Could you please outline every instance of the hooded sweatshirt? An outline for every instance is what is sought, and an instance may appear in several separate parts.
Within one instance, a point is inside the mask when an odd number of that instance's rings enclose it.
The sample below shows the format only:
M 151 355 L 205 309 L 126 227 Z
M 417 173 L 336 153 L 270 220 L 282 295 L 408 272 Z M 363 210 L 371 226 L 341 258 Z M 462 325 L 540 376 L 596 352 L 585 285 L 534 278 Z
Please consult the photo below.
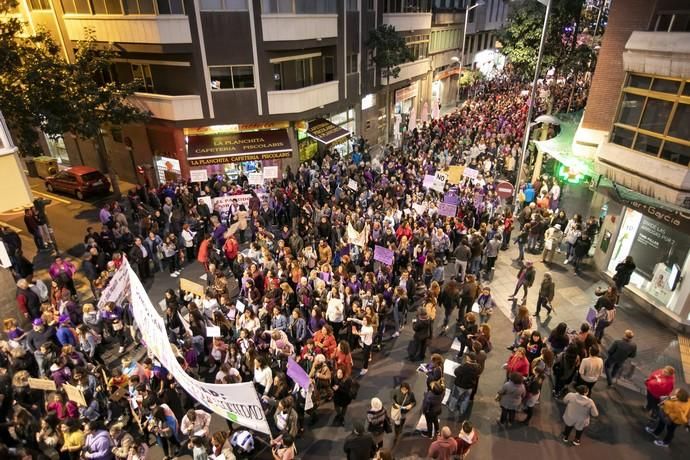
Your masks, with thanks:
M 84 457 L 88 459 L 99 460 L 113 460 L 113 455 L 111 451 L 111 440 L 108 432 L 104 430 L 101 430 L 94 433 L 87 434 L 84 451 Z

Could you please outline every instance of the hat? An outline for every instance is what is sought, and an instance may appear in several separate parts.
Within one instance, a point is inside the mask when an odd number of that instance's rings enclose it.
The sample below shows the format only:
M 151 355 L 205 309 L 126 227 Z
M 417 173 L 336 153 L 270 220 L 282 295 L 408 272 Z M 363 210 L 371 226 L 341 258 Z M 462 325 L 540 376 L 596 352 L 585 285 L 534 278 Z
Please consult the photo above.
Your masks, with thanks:
M 375 397 L 371 399 L 371 409 L 375 411 L 380 411 L 383 407 L 382 401 L 379 398 Z
M 42 326 L 44 323 L 42 319 L 40 318 L 37 318 L 32 321 L 33 326 Z

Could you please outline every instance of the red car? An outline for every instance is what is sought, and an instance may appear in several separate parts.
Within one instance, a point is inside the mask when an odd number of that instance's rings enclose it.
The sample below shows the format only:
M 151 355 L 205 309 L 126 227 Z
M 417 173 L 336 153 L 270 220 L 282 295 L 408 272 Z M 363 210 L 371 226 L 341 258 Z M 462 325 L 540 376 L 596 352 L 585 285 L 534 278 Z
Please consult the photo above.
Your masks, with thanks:
M 87 196 L 98 194 L 105 194 L 110 192 L 110 182 L 101 172 L 94 168 L 86 166 L 76 166 L 61 171 L 45 179 L 46 189 L 50 192 L 63 192 L 73 194 L 77 199 L 82 200 Z

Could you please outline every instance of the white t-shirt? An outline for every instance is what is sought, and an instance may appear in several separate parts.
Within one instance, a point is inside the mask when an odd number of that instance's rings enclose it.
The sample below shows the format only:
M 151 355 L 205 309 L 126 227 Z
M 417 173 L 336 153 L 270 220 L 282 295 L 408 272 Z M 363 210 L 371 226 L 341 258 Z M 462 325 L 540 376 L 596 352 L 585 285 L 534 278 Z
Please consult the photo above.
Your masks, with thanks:
M 343 301 L 339 298 L 334 297 L 329 300 L 326 312 L 326 317 L 328 321 L 340 323 L 344 320 L 343 316 L 344 306 Z
M 370 346 L 373 342 L 374 331 L 373 327 L 369 325 L 365 326 L 363 325 L 360 330 L 360 336 L 364 345 Z

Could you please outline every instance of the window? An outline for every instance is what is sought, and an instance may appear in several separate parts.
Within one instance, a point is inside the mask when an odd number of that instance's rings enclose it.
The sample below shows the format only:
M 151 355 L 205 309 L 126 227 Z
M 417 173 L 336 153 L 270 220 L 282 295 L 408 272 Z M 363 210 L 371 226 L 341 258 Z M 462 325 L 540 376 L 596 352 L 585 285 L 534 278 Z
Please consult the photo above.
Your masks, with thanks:
M 122 5 L 119 0 L 93 0 L 93 9 L 94 14 L 123 14 Z
M 690 14 L 686 11 L 678 11 L 676 12 L 662 12 L 658 13 L 656 18 L 652 22 L 651 30 L 662 32 L 686 32 L 690 31 Z
M 647 154 L 690 167 L 690 81 L 630 73 L 627 78 L 622 93 L 617 116 L 611 136 L 611 142 Z
M 346 66 L 346 73 L 348 74 L 357 73 L 359 70 L 359 53 L 354 53 L 356 54 L 352 54 L 347 57 Z
M 184 7 L 183 0 L 156 0 L 158 10 L 158 14 L 162 15 L 165 14 L 175 14 L 184 15 L 185 11 Z
M 31 10 L 50 10 L 51 8 L 49 1 L 50 0 L 29 0 L 29 5 Z
M 123 0 L 123 1 L 127 14 L 131 15 L 146 14 L 155 14 L 154 0 Z
M 286 58 L 278 58 L 279 62 L 274 62 L 274 81 L 276 90 L 285 90 L 298 89 L 335 80 L 335 73 L 336 69 L 334 56 L 313 55 L 299 59 L 284 60 Z
M 337 0 L 262 0 L 262 13 L 267 14 L 337 14 Z
M 429 39 L 430 35 L 426 34 L 427 35 L 412 35 L 405 37 L 406 43 L 412 54 L 412 60 L 416 60 L 425 58 L 428 54 L 429 43 Z
M 375 9 L 375 4 L 376 0 L 366 0 L 367 2 L 367 10 L 370 11 L 374 11 Z
M 131 64 L 132 73 L 133 81 L 137 83 L 138 90 L 142 92 L 153 93 L 155 92 L 154 87 L 150 66 L 149 64 Z
M 254 74 L 252 65 L 238 65 L 234 66 L 213 66 L 209 68 L 211 79 L 211 90 L 217 90 L 246 89 L 254 88 Z
M 346 0 L 346 10 L 349 11 L 359 11 L 359 0 Z
M 248 5 L 247 0 L 200 0 L 200 11 L 248 11 Z
M 432 0 L 384 0 L 384 13 L 408 13 L 431 12 Z
M 62 4 L 63 8 L 65 14 L 92 14 L 89 0 L 62 0 Z

